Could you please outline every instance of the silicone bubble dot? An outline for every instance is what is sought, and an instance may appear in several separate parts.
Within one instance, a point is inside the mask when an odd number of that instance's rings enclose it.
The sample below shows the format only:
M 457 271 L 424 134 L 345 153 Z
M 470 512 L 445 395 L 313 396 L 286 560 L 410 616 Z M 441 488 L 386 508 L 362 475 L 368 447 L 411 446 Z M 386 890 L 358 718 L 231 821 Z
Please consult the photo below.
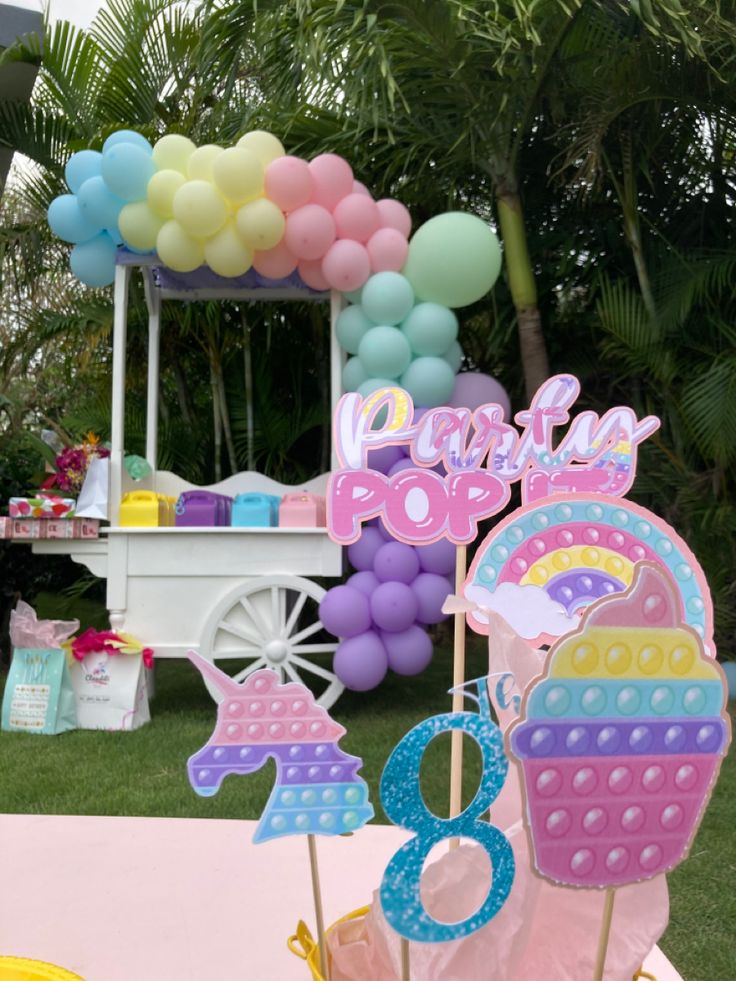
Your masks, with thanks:
M 693 572 L 690 566 L 685 563 L 681 563 L 675 567 L 675 574 L 678 580 L 682 581 L 686 581 L 692 578 Z
M 589 545 L 594 545 L 598 543 L 600 539 L 600 534 L 599 530 L 593 527 L 588 527 L 584 529 L 582 536 L 583 540 Z
M 310 733 L 314 735 L 323 735 L 325 728 L 325 724 L 319 721 L 315 721 L 310 724 L 309 729 Z
M 646 645 L 640 649 L 637 660 L 640 671 L 644 674 L 650 676 L 657 674 L 660 670 L 662 666 L 664 658 L 663 652 L 657 645 Z
M 552 563 L 555 568 L 561 571 L 563 571 L 571 567 L 572 563 L 572 558 L 567 552 L 557 552 L 552 558 Z
M 639 857 L 639 863 L 642 869 L 646 871 L 652 871 L 659 866 L 662 860 L 662 848 L 657 844 L 651 844 L 644 847 L 641 851 Z
M 351 804 L 355 804 L 359 803 L 361 797 L 361 793 L 359 787 L 351 787 L 346 790 L 344 796 L 346 803 Z
M 263 702 L 258 700 L 255 700 L 250 702 L 248 710 L 251 716 L 259 717 L 263 715 L 265 711 L 265 706 Z
M 545 707 L 550 714 L 554 716 L 560 716 L 567 712 L 571 702 L 570 694 L 567 688 L 561 685 L 555 685 L 549 689 L 545 696 L 544 701 Z
M 199 782 L 203 782 L 207 780 L 210 775 L 211 771 L 205 768 L 198 771 L 197 777 Z
M 258 739 L 262 737 L 264 731 L 262 725 L 258 723 L 251 723 L 247 728 L 248 735 L 253 739 Z
M 273 683 L 275 679 L 270 678 L 262 676 L 254 681 L 254 687 L 256 691 L 262 692 L 266 692 L 271 688 Z
M 302 803 L 306 805 L 311 805 L 315 804 L 317 800 L 317 796 L 315 791 L 311 790 L 305 790 L 300 795 Z
M 326 804 L 333 804 L 337 802 L 338 796 L 337 791 L 331 788 L 326 788 L 328 789 L 323 790 L 321 796 L 322 802 Z
M 612 583 L 608 582 L 603 582 L 602 587 L 603 591 L 608 594 L 612 593 L 616 591 L 616 587 Z
M 653 735 L 651 729 L 645 725 L 634 727 L 629 736 L 629 746 L 634 753 L 646 753 L 651 747 L 653 740 Z
M 310 780 L 316 780 L 319 778 L 321 771 L 319 766 L 310 766 L 308 769 L 308 776 Z
M 582 796 L 587 796 L 595 790 L 598 782 L 596 772 L 590 767 L 582 767 L 575 773 L 572 783 L 572 787 L 575 793 Z
M 532 524 L 535 529 L 539 530 L 543 530 L 549 526 L 549 518 L 545 513 L 539 512 L 532 516 Z
M 618 675 L 622 674 L 628 670 L 631 664 L 632 658 L 631 652 L 625 644 L 614 644 L 606 651 L 605 658 L 606 669 L 613 675 Z
M 651 532 L 651 526 L 648 522 L 640 521 L 635 524 L 634 531 L 637 536 L 641 538 L 647 538 Z
M 613 531 L 607 536 L 607 541 L 610 546 L 615 549 L 621 549 L 625 543 L 625 536 L 621 532 Z
M 693 626 L 695 630 L 702 639 L 704 637 L 705 633 L 703 625 L 699 623 L 695 623 Z
M 529 574 L 529 578 L 535 585 L 542 585 L 549 579 L 549 573 L 543 566 L 537 566 L 532 568 Z
M 276 716 L 280 716 L 284 714 L 286 710 L 286 704 L 281 700 L 273 700 L 270 704 L 270 713 Z
M 232 740 L 235 740 L 240 738 L 242 734 L 242 728 L 239 724 L 232 723 L 227 726 L 226 731 L 227 736 Z M 249 733 L 251 727 L 249 725 Z M 260 735 L 260 732 L 257 734 Z
M 673 550 L 673 545 L 669 540 L 665 538 L 661 538 L 656 544 L 655 548 L 658 553 L 663 556 L 667 556 L 671 554 Z
M 285 829 L 287 824 L 286 818 L 282 815 L 276 815 L 270 820 L 271 827 L 275 830 L 280 831 Z
M 615 556 L 613 557 L 609 557 L 605 560 L 604 567 L 607 572 L 615 576 L 619 576 L 623 573 L 625 566 L 623 560 Z
M 570 870 L 573 875 L 581 878 L 587 876 L 592 872 L 595 862 L 594 854 L 590 849 L 584 848 L 576 851 L 573 855 L 570 861 Z
M 695 614 L 703 613 L 704 608 L 704 604 L 701 598 L 695 595 L 688 600 L 686 605 L 689 612 Z
M 618 729 L 613 726 L 605 726 L 598 734 L 596 741 L 598 747 L 603 753 L 610 754 L 614 753 L 618 748 L 621 742 L 621 735 Z
M 641 561 L 645 558 L 646 554 L 646 550 L 640 545 L 633 545 L 629 550 L 628 554 L 631 559 L 635 562 Z
M 687 736 L 684 728 L 680 725 L 672 725 L 665 731 L 664 741 L 666 749 L 671 752 L 679 752 L 683 750 L 687 740 Z
M 293 806 L 296 802 L 296 794 L 290 790 L 286 790 L 281 795 L 281 803 L 286 806 Z
M 547 833 L 553 837 L 562 837 L 567 834 L 571 826 L 572 821 L 569 812 L 563 808 L 559 808 L 550 813 L 546 820 L 545 825 Z
M 496 571 L 491 565 L 485 565 L 480 568 L 479 573 L 480 579 L 487 582 L 491 582 L 495 580 L 496 576 Z
M 641 829 L 645 822 L 646 816 L 643 808 L 638 805 L 633 805 L 625 809 L 621 817 L 621 826 L 624 831 L 628 833 L 636 833 Z
M 697 781 L 698 775 L 696 768 L 691 764 L 683 764 L 677 771 L 675 775 L 675 784 L 677 788 L 683 791 L 688 791 L 694 788 Z
M 290 733 L 293 735 L 298 737 L 304 735 L 306 731 L 306 728 L 304 724 L 300 722 L 295 722 L 290 725 Z
M 307 702 L 301 699 L 297 699 L 292 702 L 291 707 L 292 714 L 297 715 L 301 715 L 305 713 L 307 709 Z
M 560 504 L 555 509 L 555 517 L 560 521 L 569 521 L 573 514 L 572 508 L 566 504 Z
M 628 716 L 635 714 L 640 709 L 641 697 L 639 690 L 635 687 L 631 685 L 625 685 L 618 693 L 616 697 L 616 704 L 618 709 L 623 715 Z
M 521 557 L 517 557 L 512 560 L 511 564 L 511 568 L 516 574 L 523 575 L 527 571 L 528 567 L 528 563 Z
M 555 740 L 553 731 L 547 727 L 542 726 L 535 729 L 530 740 L 530 752 L 536 756 L 545 756 L 550 754 L 554 748 Z
M 492 558 L 498 562 L 503 562 L 507 559 L 509 554 L 508 550 L 505 546 L 499 545 L 495 545 L 491 550 L 491 554 Z
M 557 794 L 561 788 L 562 784 L 562 777 L 559 771 L 553 768 L 548 768 L 541 772 L 537 777 L 535 786 L 538 794 L 543 797 L 549 797 Z
M 566 746 L 569 751 L 581 755 L 587 751 L 590 741 L 590 735 L 588 730 L 583 726 L 576 726 L 567 734 L 566 741 Z
M 583 675 L 587 675 L 593 672 L 598 666 L 598 654 L 596 648 L 592 645 L 588 643 L 584 643 L 577 646 L 572 654 L 572 666 L 576 674 Z
M 546 543 L 540 538 L 533 538 L 528 544 L 528 548 L 530 553 L 536 556 L 540 556 L 546 553 Z
M 605 863 L 606 867 L 611 873 L 618 874 L 623 873 L 626 869 L 628 865 L 630 857 L 628 850 L 622 846 L 618 846 L 611 849 L 606 856 Z
M 597 548 L 587 547 L 581 551 L 581 558 L 584 564 L 591 567 L 597 566 L 601 558 L 601 554 Z
M 660 824 L 664 830 L 669 831 L 676 830 L 682 823 L 684 816 L 684 812 L 681 806 L 676 803 L 672 803 L 663 808 L 660 817 Z
M 717 727 L 711 724 L 706 724 L 699 729 L 696 736 L 696 745 L 701 752 L 712 752 L 717 749 L 720 738 L 720 733 Z
M 286 773 L 287 778 L 292 780 L 296 779 L 299 774 L 299 770 L 297 766 L 292 766 L 287 768 Z
M 698 714 L 704 710 L 707 700 L 706 691 L 700 686 L 694 686 L 687 689 L 683 697 L 683 709 L 689 714 Z
M 611 772 L 608 778 L 608 786 L 611 792 L 617 794 L 625 793 L 631 785 L 632 781 L 632 774 L 630 769 L 626 766 L 617 766 Z
M 353 828 L 357 826 L 360 820 L 359 815 L 354 811 L 346 811 L 343 815 L 343 824 L 348 828 Z
M 284 726 L 280 723 L 276 722 L 269 725 L 268 729 L 269 735 L 275 738 L 281 737 L 284 733 Z
M 653 711 L 659 715 L 665 715 L 669 713 L 674 705 L 675 697 L 673 690 L 668 686 L 658 686 L 652 693 L 650 700 L 650 704 Z
M 328 754 L 329 748 L 326 744 L 320 744 L 315 747 L 314 753 L 316 757 L 321 758 Z
M 581 706 L 583 711 L 588 715 L 594 716 L 599 715 L 605 710 L 606 704 L 606 694 L 603 688 L 594 685 L 585 689 L 581 699 Z
M 248 758 L 251 754 L 251 749 L 248 747 L 244 747 L 240 749 L 239 754 L 240 759 L 244 760 Z
M 574 544 L 574 536 L 572 532 L 566 528 L 557 533 L 556 540 L 559 545 L 563 547 L 568 547 Z
M 561 601 L 568 603 L 574 598 L 573 590 L 566 586 L 559 588 L 558 595 Z
M 608 822 L 608 817 L 606 812 L 600 807 L 594 807 L 587 811 L 583 818 L 582 825 L 584 831 L 588 834 L 594 836 L 603 832 L 607 826 Z
M 334 765 L 330 767 L 329 774 L 334 780 L 341 775 L 343 768 L 338 765 Z
M 613 512 L 612 518 L 613 523 L 621 527 L 625 527 L 629 522 L 629 514 L 625 511 L 619 509 Z
M 642 776 L 641 781 L 644 791 L 651 793 L 658 793 L 664 785 L 665 781 L 665 773 L 662 766 L 655 764 L 646 768 Z
M 687 646 L 681 645 L 676 647 L 670 652 L 669 659 L 670 668 L 675 675 L 679 676 L 683 676 L 689 673 L 692 669 L 695 662 L 695 653 L 693 649 Z
M 222 761 L 227 758 L 228 753 L 227 749 L 223 747 L 219 747 L 214 750 L 213 756 L 215 761 Z
M 667 602 L 665 597 L 660 593 L 655 592 L 648 595 L 645 599 L 643 605 L 643 614 L 645 619 L 650 623 L 655 624 L 660 622 L 667 615 Z
M 305 813 L 302 813 L 297 815 L 294 822 L 296 827 L 301 830 L 307 829 L 310 825 L 309 815 Z
M 583 575 L 579 577 L 576 582 L 578 589 L 585 593 L 589 594 L 593 587 L 593 580 L 588 576 Z
M 586 514 L 589 519 L 595 521 L 600 521 L 602 518 L 604 513 L 603 509 L 600 505 L 594 504 L 590 504 L 586 509 Z
M 240 702 L 230 702 L 227 707 L 227 713 L 232 717 L 239 717 L 243 714 L 244 710 L 244 705 Z
M 328 829 L 334 826 L 335 822 L 335 816 L 329 812 L 325 812 L 320 814 L 319 821 L 319 825 L 323 828 Z
M 507 539 L 514 544 L 520 543 L 525 538 L 524 532 L 522 527 L 518 525 L 514 525 L 509 528 L 506 534 Z

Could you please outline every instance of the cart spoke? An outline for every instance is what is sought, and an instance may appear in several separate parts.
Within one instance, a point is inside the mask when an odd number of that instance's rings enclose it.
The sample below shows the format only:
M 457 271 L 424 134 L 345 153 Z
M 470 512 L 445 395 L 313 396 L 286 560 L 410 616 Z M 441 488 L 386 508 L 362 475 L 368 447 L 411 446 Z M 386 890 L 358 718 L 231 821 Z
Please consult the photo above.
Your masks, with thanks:
M 211 653 L 216 660 L 224 660 L 242 658 L 253 658 L 261 656 L 261 647 L 243 647 L 241 648 L 229 648 L 219 649 Z
M 288 638 L 296 625 L 298 618 L 302 611 L 308 597 L 306 593 L 302 591 L 299 595 L 289 615 L 289 617 L 284 629 L 284 637 Z
M 259 658 L 236 674 L 232 676 L 232 680 L 240 683 L 246 679 L 252 673 L 261 668 L 269 668 L 265 658 Z
M 292 652 L 298 654 L 334 653 L 337 649 L 339 644 L 335 642 L 331 643 L 313 644 L 300 645 L 291 648 Z
M 321 622 L 322 621 L 318 620 L 305 628 L 297 634 L 290 638 L 291 645 L 296 644 L 324 628 Z
M 271 593 L 271 612 L 272 636 L 279 636 L 281 632 L 281 628 L 283 624 L 283 617 L 281 613 L 281 595 L 282 591 L 276 586 L 271 586 L 270 595 Z
M 256 637 L 239 627 L 222 620 L 218 625 L 218 629 L 220 629 L 252 644 L 259 650 L 262 645 L 263 638 Z
M 264 623 L 260 615 L 254 607 L 247 596 L 240 596 L 240 604 L 249 616 L 256 629 L 263 639 L 267 640 L 271 639 L 271 634 L 268 628 Z
M 331 682 L 335 680 L 335 674 L 322 667 L 311 662 L 303 658 L 296 656 L 292 656 L 291 662 L 303 670 L 316 675 Z
M 303 684 L 299 675 L 290 663 L 287 661 L 282 664 L 285 673 L 291 680 L 299 684 Z

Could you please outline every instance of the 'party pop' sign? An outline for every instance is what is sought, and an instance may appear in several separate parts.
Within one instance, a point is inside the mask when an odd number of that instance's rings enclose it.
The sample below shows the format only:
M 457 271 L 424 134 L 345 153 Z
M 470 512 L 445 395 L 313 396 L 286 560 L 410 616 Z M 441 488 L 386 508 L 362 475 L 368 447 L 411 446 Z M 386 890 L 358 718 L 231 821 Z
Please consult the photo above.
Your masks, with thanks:
M 573 375 L 557 375 L 545 382 L 536 393 L 529 408 L 515 415 L 520 431 L 503 421 L 503 407 L 493 402 L 477 409 L 438 407 L 416 418 L 412 399 L 402 388 L 382 388 L 366 397 L 350 392 L 339 401 L 334 420 L 334 444 L 341 468 L 330 475 L 327 496 L 327 527 L 333 540 L 348 545 L 360 537 L 362 523 L 379 515 L 393 537 L 410 544 L 429 543 L 445 537 L 456 544 L 469 544 L 477 535 L 477 522 L 502 511 L 509 501 L 511 484 L 520 480 L 525 502 L 557 493 L 598 493 L 622 497 L 634 482 L 638 444 L 658 429 L 659 419 L 650 415 L 639 421 L 631 407 L 615 407 L 602 416 L 587 410 L 571 419 L 568 411 L 580 392 L 579 382 Z M 402 444 L 408 447 L 414 466 L 389 477 L 370 468 L 369 451 Z M 556 447 L 552 445 L 556 428 L 570 424 Z

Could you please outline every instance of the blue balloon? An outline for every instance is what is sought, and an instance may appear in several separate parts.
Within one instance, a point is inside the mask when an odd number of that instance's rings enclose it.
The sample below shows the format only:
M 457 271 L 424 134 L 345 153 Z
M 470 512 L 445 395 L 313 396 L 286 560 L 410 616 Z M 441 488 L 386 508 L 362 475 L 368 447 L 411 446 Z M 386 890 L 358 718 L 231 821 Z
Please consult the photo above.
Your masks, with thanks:
M 102 176 L 95 176 L 86 181 L 78 191 L 78 201 L 81 213 L 91 221 L 98 225 L 100 229 L 111 227 L 117 228 L 118 216 L 125 203 L 123 199 L 113 194 L 108 188 Z
M 443 359 L 449 364 L 455 373 L 459 372 L 464 359 L 464 354 L 459 342 L 455 341 L 451 346 L 448 351 L 442 355 Z
M 106 233 L 110 236 L 114 243 L 118 247 L 123 245 L 123 238 L 117 226 L 111 226 L 104 229 Z
M 114 280 L 116 247 L 110 236 L 106 232 L 102 232 L 93 239 L 75 246 L 71 253 L 70 262 L 71 269 L 80 281 L 91 287 L 103 287 L 111 284 Z
M 67 185 L 73 193 L 77 193 L 82 185 L 90 178 L 100 175 L 102 166 L 102 154 L 92 150 L 84 150 L 71 155 L 65 167 L 65 177 Z
M 135 144 L 122 142 L 114 145 L 103 155 L 102 168 L 102 176 L 109 190 L 114 194 L 128 202 L 145 199 L 148 182 L 157 169 L 151 155 Z
M 358 357 L 350 357 L 343 367 L 342 376 L 343 387 L 346 392 L 357 390 L 359 386 L 369 378 L 369 374 L 364 366 Z
M 401 377 L 399 385 L 411 395 L 415 405 L 423 407 L 435 407 L 448 404 L 455 385 L 455 374 L 451 366 L 444 359 L 432 356 L 415 358 Z
M 100 227 L 92 222 L 81 212 L 77 197 L 71 194 L 65 194 L 54 199 L 51 203 L 48 210 L 48 224 L 55 235 L 65 241 L 76 244 L 87 242 L 99 233 Z
M 136 131 L 128 130 L 118 130 L 110 135 L 105 141 L 103 145 L 103 155 L 112 147 L 121 143 L 127 143 L 135 145 L 147 152 L 150 156 L 152 153 L 152 147 L 148 140 Z

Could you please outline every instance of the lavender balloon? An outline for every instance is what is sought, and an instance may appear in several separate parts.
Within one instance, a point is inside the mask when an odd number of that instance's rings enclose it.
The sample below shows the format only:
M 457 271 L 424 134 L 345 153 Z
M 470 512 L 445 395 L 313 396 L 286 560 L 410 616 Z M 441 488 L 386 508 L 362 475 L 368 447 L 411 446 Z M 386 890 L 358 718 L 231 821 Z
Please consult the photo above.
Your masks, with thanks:
M 432 642 L 425 630 L 416 624 L 399 633 L 382 632 L 381 638 L 387 653 L 389 667 L 398 674 L 406 676 L 412 676 L 421 673 L 431 662 L 433 651 Z
M 404 454 L 401 446 L 395 445 L 389 445 L 367 451 L 367 467 L 377 471 L 385 475 L 389 473 L 393 465 L 404 458 Z
M 348 546 L 348 557 L 351 564 L 359 571 L 372 570 L 373 563 L 376 552 L 385 542 L 383 537 L 376 528 L 368 527 L 362 530 L 361 537 L 355 542 Z
M 453 407 L 463 407 L 474 410 L 486 403 L 497 403 L 503 408 L 504 420 L 508 422 L 511 417 L 511 409 L 509 397 L 504 388 L 494 379 L 490 376 L 479 372 L 465 372 L 457 375 L 453 391 L 448 404 Z
M 369 630 L 372 624 L 369 600 L 364 593 L 347 585 L 340 585 L 329 590 L 322 599 L 319 609 L 321 621 L 327 630 L 339 637 L 349 638 Z
M 410 586 L 399 582 L 381 583 L 370 598 L 370 605 L 371 613 L 374 623 L 383 630 L 391 632 L 400 632 L 408 629 L 416 619 L 419 608 L 419 602 L 417 597 Z
M 442 605 L 451 591 L 448 581 L 445 577 L 432 573 L 420 573 L 410 587 L 417 601 L 417 610 L 416 619 L 423 624 L 437 624 L 447 619 L 447 614 L 442 613 Z
M 411 545 L 394 542 L 385 543 L 375 554 L 373 566 L 374 573 L 380 582 L 397 582 L 409 584 L 416 578 L 420 570 L 419 562 L 415 550 Z
M 374 572 L 369 570 L 365 570 L 356 573 L 348 578 L 346 585 L 355 590 L 358 590 L 369 598 L 370 596 L 380 583 Z
M 342 683 L 349 689 L 357 691 L 367 691 L 378 686 L 388 671 L 388 656 L 380 637 L 372 630 L 343 641 L 338 647 L 333 662 L 333 670 Z
M 422 571 L 442 575 L 449 575 L 454 573 L 456 560 L 456 546 L 451 542 L 445 539 L 441 539 L 436 542 L 426 545 L 415 547 L 420 566 Z

